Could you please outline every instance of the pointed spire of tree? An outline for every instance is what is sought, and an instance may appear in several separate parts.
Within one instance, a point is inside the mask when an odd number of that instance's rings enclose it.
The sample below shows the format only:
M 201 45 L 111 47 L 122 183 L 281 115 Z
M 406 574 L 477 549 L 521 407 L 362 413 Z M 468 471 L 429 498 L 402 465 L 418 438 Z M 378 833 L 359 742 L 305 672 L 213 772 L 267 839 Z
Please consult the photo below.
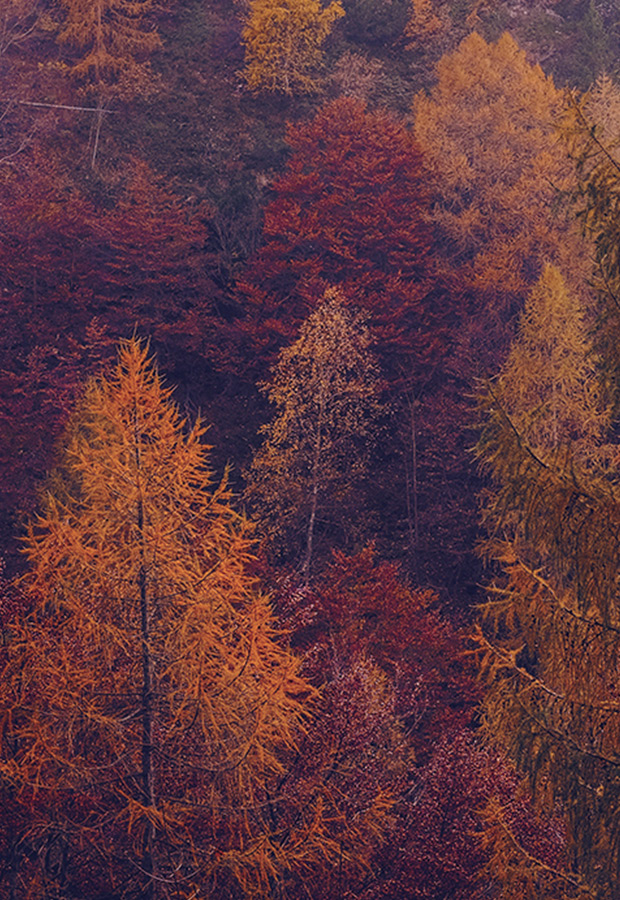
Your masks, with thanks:
M 584 316 L 580 303 L 567 288 L 561 273 L 555 266 L 547 265 L 537 283 L 528 296 L 510 352 L 497 381 L 496 393 L 512 423 L 532 450 L 544 459 L 561 444 L 574 444 L 574 451 L 583 459 L 592 455 L 601 442 L 604 431 L 609 423 L 609 411 L 605 406 Z

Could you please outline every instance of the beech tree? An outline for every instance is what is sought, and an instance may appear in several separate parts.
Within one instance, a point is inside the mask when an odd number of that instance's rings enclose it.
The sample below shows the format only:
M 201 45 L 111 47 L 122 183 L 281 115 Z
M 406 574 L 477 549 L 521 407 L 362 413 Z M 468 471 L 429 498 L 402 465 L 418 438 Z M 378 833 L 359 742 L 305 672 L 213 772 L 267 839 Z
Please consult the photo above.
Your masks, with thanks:
M 289 127 L 288 140 L 292 153 L 285 173 L 274 184 L 275 199 L 266 207 L 262 246 L 239 283 L 238 298 L 247 319 L 241 323 L 253 349 L 243 348 L 243 359 L 273 357 L 282 345 L 296 339 L 298 327 L 321 301 L 327 287 L 337 287 L 359 308 L 368 310 L 377 339 L 377 347 L 386 369 L 414 356 L 420 368 L 435 358 L 442 341 L 442 329 L 448 306 L 428 299 L 431 237 L 425 222 L 426 194 L 422 158 L 415 140 L 403 125 L 384 113 L 370 112 L 362 101 L 344 98 L 325 105 L 310 122 Z
M 245 77 L 250 88 L 282 92 L 286 94 L 312 92 L 318 88 L 317 71 L 322 60 L 321 47 L 336 20 L 345 14 L 340 2 L 336 0 L 323 9 L 320 0 L 251 0 L 248 17 L 243 33 L 245 48 Z
M 279 549 L 301 554 L 301 575 L 308 582 L 313 555 L 315 535 L 320 519 L 330 515 L 341 521 L 350 490 L 363 478 L 369 440 L 379 411 L 380 377 L 377 365 L 369 348 L 371 338 L 362 316 L 347 307 L 337 291 L 326 292 L 323 302 L 302 326 L 298 341 L 281 351 L 270 382 L 263 388 L 277 410 L 275 418 L 262 428 L 264 440 L 249 469 L 246 496 L 266 531 Z M 303 547 L 293 536 L 304 533 Z
M 311 690 L 298 673 L 298 661 L 278 643 L 269 604 L 246 569 L 252 551 L 246 522 L 233 512 L 225 482 L 213 487 L 198 424 L 188 432 L 143 347 L 136 339 L 121 345 L 118 366 L 112 375 L 91 383 L 71 429 L 63 463 L 52 478 L 42 513 L 31 525 L 26 549 L 32 567 L 21 584 L 31 607 L 26 614 L 13 620 L 2 682 L 1 718 L 2 776 L 28 811 L 28 864 L 17 876 L 30 885 L 28 897 L 50 896 L 45 881 L 62 894 L 171 897 L 219 894 L 236 883 L 258 892 L 282 865 L 290 865 L 302 838 L 282 847 L 268 822 L 263 802 L 269 780 L 282 772 L 281 753 L 294 748 Z

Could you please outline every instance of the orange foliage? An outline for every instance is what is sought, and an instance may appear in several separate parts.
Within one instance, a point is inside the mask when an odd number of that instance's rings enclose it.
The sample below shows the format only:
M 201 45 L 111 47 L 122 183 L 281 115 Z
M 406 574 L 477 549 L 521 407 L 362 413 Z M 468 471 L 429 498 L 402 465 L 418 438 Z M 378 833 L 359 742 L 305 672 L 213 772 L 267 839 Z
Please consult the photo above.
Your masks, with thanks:
M 37 884 L 37 870 L 64 891 L 78 878 L 81 892 L 93 897 L 103 890 L 154 898 L 163 896 L 162 884 L 174 884 L 177 897 L 192 897 L 195 884 L 207 892 L 230 880 L 259 888 L 296 854 L 280 843 L 263 806 L 270 783 L 283 772 L 282 753 L 295 747 L 311 688 L 298 674 L 298 661 L 278 643 L 269 604 L 245 569 L 251 553 L 247 524 L 233 512 L 225 483 L 213 488 L 198 424 L 188 433 L 143 348 L 134 340 L 121 346 L 119 366 L 111 377 L 91 383 L 70 431 L 64 463 L 51 479 L 44 510 L 31 526 L 27 549 L 32 568 L 22 582 L 30 607 L 28 614 L 12 621 L 1 695 L 2 778 L 30 819 L 21 840 L 41 865 L 29 864 L 22 876 Z

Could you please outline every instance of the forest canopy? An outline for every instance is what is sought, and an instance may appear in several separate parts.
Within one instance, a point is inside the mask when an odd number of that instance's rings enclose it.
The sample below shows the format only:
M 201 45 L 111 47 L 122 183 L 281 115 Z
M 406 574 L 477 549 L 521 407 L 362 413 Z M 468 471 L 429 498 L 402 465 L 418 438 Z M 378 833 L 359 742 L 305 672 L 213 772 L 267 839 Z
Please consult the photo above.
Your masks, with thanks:
M 614 900 L 620 879 L 617 660 L 619 627 L 618 513 L 620 90 L 620 13 L 604 0 L 174 0 L 5 0 L 0 17 L 0 894 L 12 900 L 304 900 L 484 900 Z

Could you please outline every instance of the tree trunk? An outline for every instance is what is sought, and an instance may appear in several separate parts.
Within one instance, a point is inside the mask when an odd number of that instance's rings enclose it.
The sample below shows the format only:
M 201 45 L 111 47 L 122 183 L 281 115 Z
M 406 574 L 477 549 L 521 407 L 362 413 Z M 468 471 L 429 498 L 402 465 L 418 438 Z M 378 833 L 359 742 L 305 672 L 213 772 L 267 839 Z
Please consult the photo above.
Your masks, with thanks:
M 144 548 L 144 507 L 139 483 L 137 521 L 140 540 L 140 567 L 138 573 L 138 581 L 140 613 L 142 672 L 141 707 L 142 732 L 141 737 L 141 764 L 142 802 L 144 806 L 155 808 L 155 798 L 152 752 L 153 748 L 153 677 L 150 641 L 151 621 L 147 582 L 147 571 Z M 154 851 L 155 827 L 151 821 L 146 820 L 143 842 L 142 863 L 145 879 L 145 888 L 143 894 L 144 900 L 156 900 L 157 893 L 155 877 Z M 138 483 L 140 479 L 140 469 L 141 465 L 138 427 L 136 421 L 135 432 L 135 451 Z
M 319 403 L 319 412 L 313 462 L 311 496 L 310 513 L 307 531 L 306 542 L 306 552 L 302 572 L 304 585 L 307 587 L 309 583 L 311 562 L 313 549 L 313 540 L 318 502 L 319 476 L 322 445 L 322 430 L 324 414 L 324 397 L 322 392 Z
M 407 393 L 406 398 L 409 414 L 409 423 L 411 478 L 409 476 L 409 464 L 405 455 L 406 498 L 409 536 L 409 549 L 411 555 L 417 554 L 419 547 L 419 516 L 417 444 L 415 410 L 415 396 Z

